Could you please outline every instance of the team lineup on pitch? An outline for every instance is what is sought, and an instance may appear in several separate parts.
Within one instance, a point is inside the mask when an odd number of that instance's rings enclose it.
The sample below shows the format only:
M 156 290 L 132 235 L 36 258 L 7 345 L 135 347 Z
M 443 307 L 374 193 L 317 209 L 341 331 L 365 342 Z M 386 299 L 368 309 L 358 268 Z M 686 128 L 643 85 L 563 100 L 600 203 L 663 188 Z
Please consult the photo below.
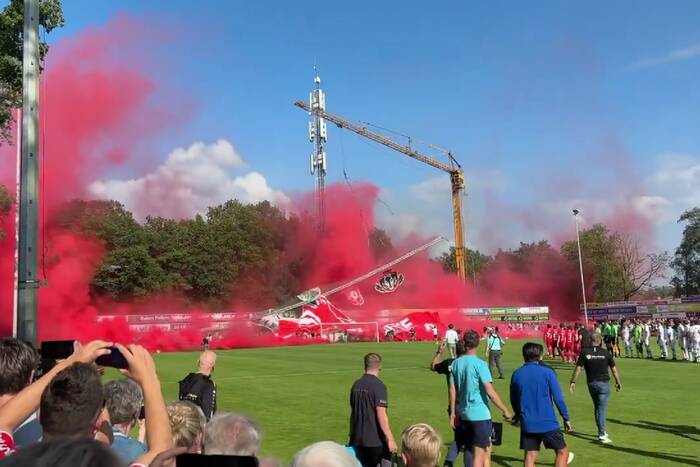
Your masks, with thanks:
M 451 431 L 445 409 L 447 398 L 444 378 L 430 371 L 429 366 L 436 349 L 436 343 L 409 342 L 376 344 L 362 343 L 234 350 L 219 352 L 216 373 L 219 410 L 243 412 L 254 417 L 264 428 L 261 453 L 289 461 L 300 445 L 327 438 L 342 444 L 347 443 L 349 410 L 347 396 L 351 383 L 362 374 L 362 356 L 368 352 L 378 352 L 383 356 L 384 368 L 379 376 L 388 388 L 390 418 L 394 431 L 419 421 L 431 424 L 442 434 L 445 443 L 451 442 Z M 567 389 L 574 368 L 572 364 L 544 360 L 556 370 L 570 412 L 573 432 L 566 435 L 566 442 L 576 455 L 575 464 L 589 466 L 657 466 L 700 465 L 700 457 L 696 447 L 700 440 L 700 415 L 688 409 L 688 395 L 697 390 L 697 366 L 685 362 L 620 359 L 617 363 L 625 385 L 623 392 L 612 395 L 608 409 L 608 428 L 615 445 L 599 445 L 590 397 L 583 390 L 572 395 Z M 182 378 L 182 368 L 196 364 L 197 353 L 163 353 L 155 356 L 166 400 L 177 398 L 177 380 Z M 513 466 L 522 465 L 522 452 L 518 447 L 519 428 L 504 424 L 503 445 L 494 447 L 492 465 Z M 504 345 L 502 365 L 506 378 L 494 381 L 494 386 L 502 396 L 507 395 L 510 376 L 514 370 L 522 365 L 521 348 L 526 341 L 509 339 Z M 545 450 L 540 454 L 539 465 L 553 465 L 554 454 Z M 485 356 L 483 342 L 478 355 Z

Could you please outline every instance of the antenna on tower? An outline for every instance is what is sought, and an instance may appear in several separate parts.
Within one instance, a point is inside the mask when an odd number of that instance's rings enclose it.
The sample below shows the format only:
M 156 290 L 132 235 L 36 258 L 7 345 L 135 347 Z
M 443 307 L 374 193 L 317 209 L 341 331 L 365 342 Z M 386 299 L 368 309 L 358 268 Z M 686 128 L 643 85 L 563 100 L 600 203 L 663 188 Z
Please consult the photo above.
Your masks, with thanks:
M 309 122 L 309 141 L 314 143 L 314 149 L 310 157 L 310 173 L 316 177 L 316 197 L 318 221 L 320 230 L 323 230 L 325 223 L 325 178 L 327 170 L 325 147 L 327 140 L 327 128 L 325 120 L 315 113 L 310 112 L 311 118 Z M 321 80 L 318 71 L 318 66 L 314 62 L 314 87 L 310 94 L 309 100 L 311 109 L 325 111 L 325 94 L 321 88 Z

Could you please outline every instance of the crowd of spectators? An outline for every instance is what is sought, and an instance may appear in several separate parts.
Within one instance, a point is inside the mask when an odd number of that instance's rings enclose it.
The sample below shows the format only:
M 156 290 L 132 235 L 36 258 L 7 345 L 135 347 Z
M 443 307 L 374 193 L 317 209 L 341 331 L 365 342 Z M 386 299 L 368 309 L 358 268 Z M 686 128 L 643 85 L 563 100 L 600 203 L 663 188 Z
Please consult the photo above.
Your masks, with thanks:
M 168 403 L 164 400 L 154 361 L 149 352 L 140 345 L 121 345 L 99 340 L 82 345 L 76 342 L 73 354 L 54 363 L 51 368 L 41 365 L 39 353 L 26 343 L 13 338 L 0 338 L 0 467 L 118 466 L 141 467 L 168 467 L 194 460 L 190 465 L 207 466 L 227 455 L 227 465 L 257 465 L 268 467 L 280 465 L 276 460 L 258 458 L 263 437 L 261 430 L 254 420 L 242 414 L 230 412 L 214 414 L 216 399 L 203 401 L 193 397 Z M 392 443 L 392 451 L 407 467 L 429 467 L 438 464 L 442 442 L 440 435 L 429 425 L 417 424 L 404 429 L 401 439 L 401 448 Z M 292 467 L 357 467 L 361 464 L 352 449 L 331 441 L 321 441 L 300 450 L 293 459 Z M 124 377 L 102 384 L 102 370 L 94 363 L 98 358 L 117 351 L 125 358 L 127 368 L 120 370 Z M 187 376 L 207 383 L 214 369 L 215 354 L 207 350 L 201 355 L 199 372 Z M 40 377 L 35 371 L 42 366 L 46 368 Z M 212 411 L 207 415 L 202 409 L 202 403 Z

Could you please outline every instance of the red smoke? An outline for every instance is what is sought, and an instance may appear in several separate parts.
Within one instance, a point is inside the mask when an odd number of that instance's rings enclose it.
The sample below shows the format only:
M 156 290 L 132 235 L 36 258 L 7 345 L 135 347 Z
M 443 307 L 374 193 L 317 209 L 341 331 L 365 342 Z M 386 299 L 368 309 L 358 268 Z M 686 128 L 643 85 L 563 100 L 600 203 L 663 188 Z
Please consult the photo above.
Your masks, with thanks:
M 133 47 L 143 34 L 139 27 L 124 18 L 118 18 L 100 30 L 89 29 L 52 47 L 45 73 L 42 77 L 41 98 L 42 215 L 47 286 L 40 288 L 40 319 L 39 334 L 41 338 L 89 334 L 96 312 L 89 293 L 90 279 L 103 254 L 102 248 L 95 240 L 82 238 L 53 226 L 52 217 L 61 204 L 73 198 L 87 196 L 87 185 L 103 170 L 125 163 L 142 141 L 176 120 L 153 103 L 157 85 L 141 72 L 138 62 L 125 60 L 120 54 Z M 0 318 L 0 334 L 9 334 L 11 327 L 14 226 L 7 222 L 3 227 L 8 237 L 0 246 L 1 286 L 0 302 L 3 312 Z M 15 166 L 15 147 L 3 147 L 3 163 L 0 169 L 0 182 L 14 188 Z
M 96 300 L 91 294 L 89 284 L 105 250 L 98 240 L 85 237 L 58 227 L 52 222 L 58 207 L 70 199 L 87 197 L 87 186 L 102 173 L 132 161 L 142 143 L 179 119 L 165 107 L 157 104 L 160 87 L 142 71 L 139 64 L 124 59 L 124 48 L 144 34 L 143 30 L 121 17 L 100 30 L 88 30 L 54 46 L 43 80 L 42 93 L 43 220 L 46 277 L 48 285 L 40 289 L 40 339 L 102 337 L 123 342 L 135 339 L 124 319 L 96 324 L 97 314 L 106 310 L 120 314 L 184 311 L 199 312 L 185 306 L 175 298 L 138 304 L 117 304 Z M 430 260 L 425 252 L 395 266 L 407 279 L 397 293 L 382 295 L 373 291 L 375 278 L 358 285 L 367 302 L 359 309 L 347 309 L 348 314 L 358 321 L 374 321 L 379 310 L 390 308 L 456 308 L 469 306 L 550 305 L 553 312 L 562 314 L 578 310 L 576 273 L 558 257 L 532 258 L 526 269 L 518 270 L 511 265 L 497 263 L 475 288 L 442 271 L 442 265 Z M 296 231 L 287 235 L 286 250 L 278 263 L 301 261 L 300 290 L 347 281 L 376 267 L 378 263 L 369 245 L 368 235 L 374 227 L 373 215 L 378 189 L 371 185 L 335 186 L 327 188 L 327 218 L 324 232 L 319 234 L 317 226 L 302 216 Z M 0 245 L 0 335 L 10 334 L 11 325 L 14 228 L 9 221 L 3 227 L 8 236 Z M 201 337 L 198 327 L 208 327 L 208 319 L 200 318 L 193 329 L 169 333 L 153 330 L 138 338 L 149 347 L 170 350 L 186 348 L 199 344 Z M 243 324 L 222 339 L 225 346 L 273 345 L 279 342 L 270 336 L 261 336 L 250 326 Z M 14 187 L 14 148 L 5 147 L 0 182 Z M 415 238 L 394 247 L 395 257 L 424 242 Z M 312 195 L 300 198 L 296 205 L 297 212 L 313 212 Z M 261 295 L 247 307 L 254 310 L 270 305 L 269 298 Z

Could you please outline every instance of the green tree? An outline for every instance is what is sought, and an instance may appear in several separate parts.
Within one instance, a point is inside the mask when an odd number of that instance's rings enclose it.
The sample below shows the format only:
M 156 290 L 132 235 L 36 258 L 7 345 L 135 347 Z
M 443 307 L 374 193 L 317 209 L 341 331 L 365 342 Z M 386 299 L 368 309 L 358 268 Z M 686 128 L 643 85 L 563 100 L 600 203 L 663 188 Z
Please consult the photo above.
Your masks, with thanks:
M 11 195 L 9 191 L 4 185 L 0 185 L 0 222 L 4 223 L 5 218 L 10 212 L 14 203 L 14 200 Z M 0 230 L 0 240 L 2 240 L 5 235 L 4 230 Z
M 581 249 L 585 275 L 593 280 L 594 297 L 596 301 L 601 302 L 618 300 L 622 298 L 625 282 L 622 266 L 619 260 L 618 251 L 619 240 L 616 234 L 610 232 L 607 227 L 601 224 L 597 224 L 580 232 Z M 562 255 L 572 262 L 578 263 L 578 250 L 576 241 L 572 240 L 564 243 L 561 248 Z
M 668 252 L 656 253 L 643 251 L 643 247 L 639 239 L 629 234 L 618 234 L 614 235 L 617 244 L 617 259 L 619 263 L 622 282 L 621 298 L 627 301 L 644 289 L 653 285 L 654 280 L 665 277 L 665 273 L 668 267 L 670 258 Z
M 465 248 L 466 260 L 466 267 L 467 277 L 472 280 L 475 280 L 482 271 L 486 269 L 489 264 L 493 261 L 493 258 L 476 250 Z M 450 247 L 449 251 L 445 252 L 439 257 L 437 259 L 442 265 L 445 272 L 457 274 L 455 247 Z
M 115 201 L 95 201 L 73 200 L 57 213 L 55 221 L 58 226 L 88 235 L 93 235 L 102 240 L 108 250 L 139 245 L 144 243 L 143 227 L 133 218 L 132 213 L 128 211 L 119 203 Z
M 0 86 L 2 90 L 0 97 L 0 141 L 11 142 L 11 127 L 13 119 L 12 113 L 13 109 L 21 107 L 22 101 L 23 22 L 24 14 L 24 0 L 10 0 L 9 4 L 0 12 Z M 60 0 L 41 0 L 39 7 L 39 19 L 40 25 L 47 32 L 64 25 L 64 18 Z M 42 65 L 49 48 L 49 44 L 40 41 L 39 52 Z
M 162 285 L 164 289 L 182 292 L 187 295 L 192 288 L 187 279 L 187 271 L 190 266 L 189 259 L 193 247 L 187 234 L 191 221 L 180 221 L 158 217 L 148 217 L 143 227 L 144 242 L 148 250 L 149 256 L 155 260 L 163 272 Z
M 676 250 L 671 265 L 675 273 L 671 283 L 675 287 L 677 295 L 691 295 L 700 294 L 700 208 L 696 207 L 683 213 L 680 217 L 678 223 L 682 222 L 686 224 L 683 231 L 683 236 L 680 244 Z
M 97 270 L 93 278 L 92 285 L 96 291 L 116 299 L 120 299 L 136 297 L 144 297 L 155 291 L 161 290 L 163 283 L 163 272 L 157 261 L 152 258 L 144 244 L 126 247 L 119 247 L 109 252 L 101 265 Z

